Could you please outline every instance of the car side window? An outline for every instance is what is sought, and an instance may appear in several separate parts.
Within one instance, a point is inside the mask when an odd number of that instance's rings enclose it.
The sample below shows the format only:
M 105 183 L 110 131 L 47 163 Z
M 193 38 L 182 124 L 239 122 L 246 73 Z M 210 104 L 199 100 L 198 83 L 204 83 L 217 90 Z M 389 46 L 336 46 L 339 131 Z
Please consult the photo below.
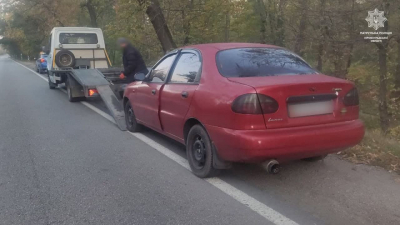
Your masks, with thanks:
M 179 60 L 175 68 L 170 80 L 171 83 L 195 83 L 196 81 L 197 75 L 199 74 L 201 66 L 201 62 L 199 56 L 193 53 L 183 53 L 179 59 Z
M 167 57 L 154 68 L 151 72 L 148 80 L 149 82 L 160 83 L 165 82 L 166 79 L 168 75 L 170 69 L 176 57 L 176 54 L 172 55 Z

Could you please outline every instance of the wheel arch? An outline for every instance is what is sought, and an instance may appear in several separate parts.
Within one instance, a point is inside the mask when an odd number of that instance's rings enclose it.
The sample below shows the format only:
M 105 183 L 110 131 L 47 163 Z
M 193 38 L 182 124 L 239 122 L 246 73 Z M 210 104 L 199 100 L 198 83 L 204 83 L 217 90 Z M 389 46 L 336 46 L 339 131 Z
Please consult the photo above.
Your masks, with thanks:
M 200 125 L 203 127 L 211 141 L 212 149 L 214 155 L 213 166 L 216 169 L 229 169 L 233 166 L 232 165 L 231 163 L 224 160 L 218 155 L 218 151 L 212 139 L 205 126 L 196 118 L 191 118 L 187 119 L 184 125 L 183 132 L 184 136 L 185 146 L 187 143 L 187 139 L 189 132 L 192 127 L 196 125 Z
M 185 144 L 186 144 L 188 134 L 190 130 L 193 126 L 198 124 L 202 126 L 206 131 L 208 133 L 204 125 L 196 118 L 192 117 L 192 118 L 187 119 L 183 127 L 183 132 Z
M 126 104 L 129 100 L 129 98 L 125 96 L 123 98 L 123 106 L 124 108 Z

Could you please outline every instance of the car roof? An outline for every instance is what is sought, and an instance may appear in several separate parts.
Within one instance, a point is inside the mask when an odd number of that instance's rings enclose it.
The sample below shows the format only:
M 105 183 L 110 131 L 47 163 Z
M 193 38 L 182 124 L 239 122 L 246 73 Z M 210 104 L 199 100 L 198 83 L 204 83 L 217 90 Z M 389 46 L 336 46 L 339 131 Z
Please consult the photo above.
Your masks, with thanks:
M 101 29 L 99 28 L 82 27 L 81 27 L 55 27 L 53 28 L 53 32 L 56 31 L 89 31 L 87 30 L 92 31 L 101 31 Z
M 208 43 L 210 44 L 205 44 L 193 45 L 182 47 L 185 49 L 195 48 L 200 50 L 208 48 L 212 48 L 220 50 L 232 49 L 237 48 L 261 48 L 259 47 L 266 48 L 280 48 L 280 47 L 272 45 L 263 44 L 253 43 Z

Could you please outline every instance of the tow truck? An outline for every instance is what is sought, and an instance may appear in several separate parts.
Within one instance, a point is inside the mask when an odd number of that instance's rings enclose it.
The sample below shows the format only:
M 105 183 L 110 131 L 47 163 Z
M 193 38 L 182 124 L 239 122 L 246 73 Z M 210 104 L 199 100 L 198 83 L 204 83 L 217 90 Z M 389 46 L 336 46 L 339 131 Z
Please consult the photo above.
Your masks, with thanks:
M 48 60 L 47 67 L 49 88 L 54 89 L 61 84 L 65 84 L 69 101 L 72 102 L 81 101 L 90 98 L 97 98 L 100 96 L 111 113 L 114 118 L 117 125 L 121 130 L 126 130 L 125 120 L 123 107 L 114 91 L 110 88 L 110 83 L 119 80 L 119 75 L 122 69 L 112 67 L 106 48 L 102 30 L 98 28 L 76 27 L 56 27 L 51 31 L 48 45 L 43 47 L 44 51 L 48 54 Z

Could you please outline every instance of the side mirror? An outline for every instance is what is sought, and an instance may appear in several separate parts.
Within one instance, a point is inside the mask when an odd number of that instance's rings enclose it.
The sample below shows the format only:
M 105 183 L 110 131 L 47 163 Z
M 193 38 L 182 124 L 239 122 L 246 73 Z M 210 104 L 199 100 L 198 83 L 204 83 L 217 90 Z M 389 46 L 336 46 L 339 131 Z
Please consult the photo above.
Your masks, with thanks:
M 134 79 L 137 81 L 144 81 L 145 79 L 145 74 L 143 73 L 138 73 L 134 75 Z

